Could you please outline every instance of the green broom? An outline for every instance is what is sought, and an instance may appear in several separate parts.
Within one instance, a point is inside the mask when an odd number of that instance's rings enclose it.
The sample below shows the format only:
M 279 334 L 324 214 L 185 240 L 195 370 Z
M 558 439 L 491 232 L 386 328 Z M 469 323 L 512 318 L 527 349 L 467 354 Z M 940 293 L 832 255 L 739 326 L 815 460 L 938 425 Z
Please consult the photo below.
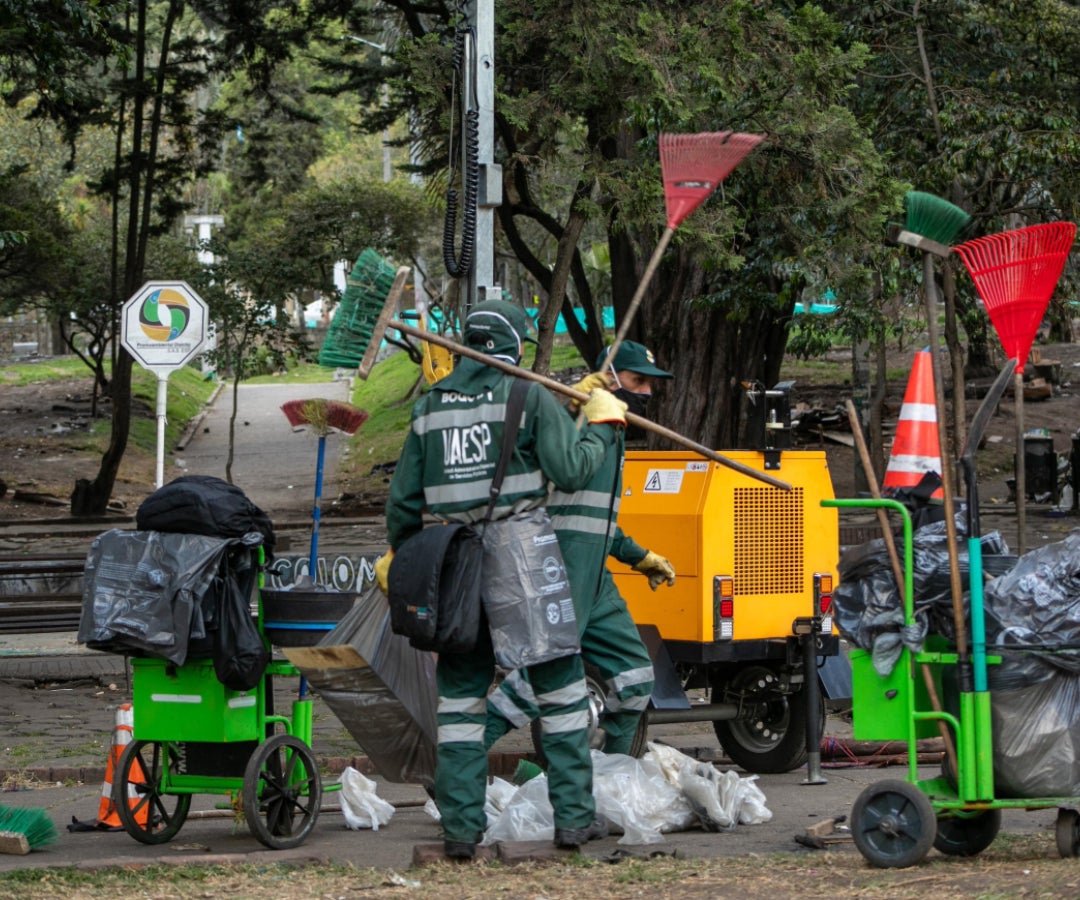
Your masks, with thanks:
M 904 201 L 906 220 L 904 226 L 890 224 L 889 240 L 895 243 L 908 245 L 942 258 L 947 257 L 951 251 L 951 246 L 972 221 L 971 216 L 959 207 L 934 195 L 925 192 L 911 191 L 906 194 Z
M 914 247 L 923 253 L 923 282 L 931 363 L 934 385 L 936 416 L 939 423 L 945 422 L 945 403 L 944 384 L 938 352 L 940 347 L 937 320 L 937 298 L 933 257 L 946 258 L 951 252 L 950 245 L 972 220 L 966 212 L 945 200 L 924 192 L 912 191 L 905 196 L 906 223 L 904 227 L 890 226 L 888 237 L 892 242 Z M 950 566 L 950 583 L 958 658 L 961 665 L 967 665 L 968 653 L 962 582 L 959 561 L 954 506 L 954 482 L 952 466 L 952 454 L 948 453 L 946 428 L 938 427 L 945 522 Z
M 57 829 L 46 811 L 42 809 L 0 807 L 0 853 L 24 855 L 35 849 L 54 843 L 58 836 Z

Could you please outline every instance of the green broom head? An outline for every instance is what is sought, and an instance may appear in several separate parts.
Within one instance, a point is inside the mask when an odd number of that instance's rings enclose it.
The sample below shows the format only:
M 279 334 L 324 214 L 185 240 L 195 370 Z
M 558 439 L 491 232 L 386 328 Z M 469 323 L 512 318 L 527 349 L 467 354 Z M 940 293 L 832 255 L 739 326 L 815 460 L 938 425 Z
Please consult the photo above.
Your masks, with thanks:
M 31 849 L 42 847 L 54 843 L 58 837 L 57 829 L 45 809 L 0 807 L 0 832 L 24 835 Z
M 918 191 L 911 191 L 906 194 L 904 202 L 906 214 L 905 230 L 950 247 L 971 222 L 971 216 L 958 207 L 934 195 Z

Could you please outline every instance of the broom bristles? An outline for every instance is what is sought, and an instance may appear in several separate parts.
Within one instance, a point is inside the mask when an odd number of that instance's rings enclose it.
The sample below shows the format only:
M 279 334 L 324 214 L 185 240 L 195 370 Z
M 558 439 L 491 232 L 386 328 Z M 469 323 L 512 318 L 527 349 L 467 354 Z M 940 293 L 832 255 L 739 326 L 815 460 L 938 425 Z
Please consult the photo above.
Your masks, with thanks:
M 906 216 L 906 229 L 913 233 L 948 246 L 967 228 L 971 221 L 971 216 L 960 208 L 949 202 L 929 193 L 918 191 L 911 191 L 906 194 L 904 201 Z
M 675 228 L 704 201 L 739 163 L 764 139 L 765 135 L 738 133 L 725 131 L 690 134 L 661 134 L 659 138 L 660 158 L 669 228 Z
M 308 426 L 316 435 L 323 436 L 332 431 L 353 435 L 370 415 L 366 411 L 346 403 L 319 398 L 289 401 L 280 407 L 296 431 Z
M 58 833 L 56 827 L 46 810 L 33 808 L 18 809 L 7 807 L 0 807 L 0 832 L 24 836 L 31 849 L 48 845 L 57 841 Z

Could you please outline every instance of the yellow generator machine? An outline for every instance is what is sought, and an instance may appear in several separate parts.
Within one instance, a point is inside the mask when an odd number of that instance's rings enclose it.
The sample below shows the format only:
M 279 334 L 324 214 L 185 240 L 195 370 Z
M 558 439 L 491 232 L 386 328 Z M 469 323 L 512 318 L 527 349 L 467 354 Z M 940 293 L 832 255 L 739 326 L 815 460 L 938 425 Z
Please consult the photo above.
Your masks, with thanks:
M 616 583 L 654 659 L 656 687 L 634 747 L 643 749 L 647 723 L 710 721 L 725 752 L 740 768 L 759 773 L 787 772 L 809 761 L 814 769 L 825 715 L 819 670 L 832 657 L 838 664 L 839 641 L 832 624 L 831 603 L 839 552 L 838 513 L 819 504 L 835 497 L 824 451 L 769 450 L 724 452 L 732 460 L 792 485 L 786 492 L 688 452 L 627 452 L 618 525 L 638 543 L 670 559 L 678 575 L 674 587 L 651 591 L 646 577 L 609 558 Z M 843 699 L 845 677 L 842 671 L 824 683 L 831 699 Z M 710 703 L 689 703 L 686 691 L 707 689 Z

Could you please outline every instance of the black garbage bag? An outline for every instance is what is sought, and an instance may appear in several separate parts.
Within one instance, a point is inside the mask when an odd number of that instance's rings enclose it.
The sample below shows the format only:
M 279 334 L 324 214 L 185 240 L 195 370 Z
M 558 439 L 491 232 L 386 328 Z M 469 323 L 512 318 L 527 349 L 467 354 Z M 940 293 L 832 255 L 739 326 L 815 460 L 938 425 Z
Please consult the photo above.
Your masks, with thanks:
M 153 531 L 239 538 L 251 532 L 260 532 L 267 561 L 272 560 L 275 543 L 273 526 L 269 516 L 249 499 L 240 488 L 214 476 L 191 475 L 177 478 L 158 489 L 146 498 L 136 511 L 136 527 L 141 531 Z

